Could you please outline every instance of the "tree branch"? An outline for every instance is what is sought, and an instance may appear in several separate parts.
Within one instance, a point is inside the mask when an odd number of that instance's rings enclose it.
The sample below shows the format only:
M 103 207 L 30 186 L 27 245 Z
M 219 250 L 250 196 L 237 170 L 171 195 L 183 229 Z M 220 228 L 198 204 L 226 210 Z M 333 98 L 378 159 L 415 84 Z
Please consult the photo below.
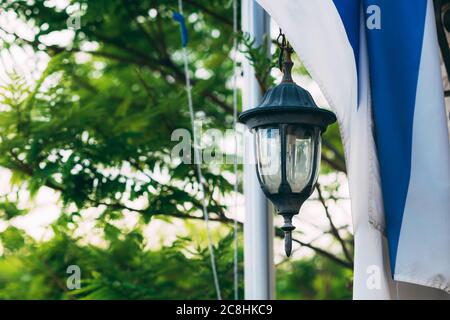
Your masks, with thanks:
M 140 66 L 140 67 L 145 66 L 158 71 L 167 76 L 172 76 L 175 80 L 177 84 L 184 86 L 185 84 L 184 72 L 168 57 L 157 60 L 148 56 L 137 55 L 135 51 L 135 57 L 126 56 L 99 50 L 95 51 L 85 51 L 78 48 L 68 48 L 57 46 L 48 46 L 38 41 L 32 41 L 22 38 L 15 34 L 2 29 L 6 33 L 14 36 L 21 41 L 28 44 L 33 47 L 34 50 L 41 51 L 40 46 L 44 46 L 50 57 L 56 54 L 54 53 L 66 52 L 70 53 L 81 52 L 101 57 L 110 59 L 129 64 Z M 201 93 L 205 98 L 222 109 L 224 111 L 231 114 L 234 108 L 214 93 L 209 91 L 201 92 Z M 100 40 L 116 47 L 120 49 L 120 45 L 109 40 L 107 37 L 101 36 Z M 191 84 L 193 87 L 199 80 L 192 77 Z
M 331 158 L 327 156 L 325 152 L 322 152 L 322 158 L 329 166 L 338 171 L 345 173 L 347 173 L 345 161 L 345 159 L 343 155 L 328 141 L 325 139 L 323 139 L 322 143 L 324 147 L 325 147 L 334 154 L 334 159 Z
M 330 230 L 332 235 L 337 239 L 341 246 L 343 252 L 347 260 L 353 264 L 353 260 L 351 255 L 347 248 L 344 241 L 340 235 L 338 230 L 334 224 L 334 223 L 329 212 L 329 209 L 322 194 L 322 193 L 319 183 L 318 185 L 317 183 L 316 188 L 318 192 L 319 199 L 323 206 L 325 210 L 326 216 L 330 224 L 331 230 Z
M 185 0 L 185 2 L 198 9 L 202 12 L 207 14 L 213 18 L 223 23 L 228 26 L 232 26 L 233 22 L 225 17 L 225 16 L 217 14 L 216 12 L 201 4 L 194 0 Z

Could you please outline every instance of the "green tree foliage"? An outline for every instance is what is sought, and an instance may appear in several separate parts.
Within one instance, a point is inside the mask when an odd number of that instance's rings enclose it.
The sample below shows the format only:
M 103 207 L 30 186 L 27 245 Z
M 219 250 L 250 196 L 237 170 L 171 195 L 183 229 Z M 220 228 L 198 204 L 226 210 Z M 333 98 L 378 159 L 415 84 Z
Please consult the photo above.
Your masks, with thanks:
M 64 215 L 53 227 L 55 235 L 51 240 L 43 243 L 37 242 L 18 229 L 11 227 L 0 234 L 5 253 L 0 260 L 0 297 L 7 299 L 181 299 L 215 299 L 214 287 L 210 284 L 211 274 L 208 251 L 205 247 L 195 246 L 190 238 L 180 238 L 169 247 L 163 247 L 157 250 L 145 250 L 146 242 L 139 228 L 126 232 L 112 225 L 101 222 L 105 231 L 106 247 L 79 244 L 73 233 L 73 220 Z M 216 246 L 217 258 L 220 263 L 218 267 L 224 297 L 231 299 L 233 295 L 233 275 L 230 267 L 233 263 L 232 234 L 219 241 Z M 68 277 L 67 268 L 71 265 L 77 265 L 81 271 L 81 289 L 69 290 L 65 282 Z M 239 294 L 243 294 L 242 282 Z M 242 261 L 242 250 L 239 254 Z
M 344 268 L 319 255 L 295 261 L 289 264 L 283 264 L 277 268 L 277 277 L 276 281 L 277 291 L 277 299 L 334 299 L 352 299 L 351 287 L 352 271 Z
M 9 82 L 0 87 L 0 165 L 12 172 L 11 185 L 33 197 L 43 188 L 50 188 L 60 195 L 61 218 L 52 225 L 53 237 L 46 241 L 36 241 L 12 223 L 15 218 L 27 214 L 28 210 L 19 205 L 19 196 L 1 195 L 0 218 L 7 227 L 0 235 L 2 254 L 0 258 L 0 298 L 57 299 L 102 299 L 215 298 L 206 243 L 180 237 L 171 247 L 148 248 L 143 229 L 154 219 L 196 221 L 201 219 L 201 200 L 207 198 L 210 220 L 220 222 L 215 248 L 223 296 L 232 299 L 233 256 L 230 232 L 232 220 L 227 215 L 223 199 L 232 193 L 232 165 L 203 166 L 206 185 L 205 194 L 200 194 L 194 166 L 181 164 L 169 156 L 174 143 L 170 138 L 174 129 L 190 127 L 184 83 L 179 26 L 172 19 L 172 13 L 177 10 L 177 1 L 127 1 L 123 0 L 69 1 L 68 7 L 60 8 L 51 1 L 6 0 L 0 2 L 0 10 L 16 13 L 17 19 L 33 25 L 33 37 L 25 37 L 9 28 L 2 29 L 2 50 L 7 50 L 12 44 L 46 54 L 50 59 L 47 68 L 34 83 L 28 83 L 20 76 L 11 73 Z M 201 1 L 185 0 L 185 13 L 189 35 L 188 50 L 197 118 L 202 120 L 203 128 L 228 129 L 232 127 L 232 92 L 229 84 L 232 73 L 232 2 L 228 0 Z M 290 269 L 280 269 L 280 286 L 280 298 L 348 298 L 343 283 L 353 262 L 345 252 L 335 253 L 299 241 L 297 242 L 316 251 L 322 257 L 293 263 Z M 346 171 L 337 128 L 333 127 L 325 136 L 323 152 L 325 172 Z M 264 48 L 251 48 L 252 39 L 242 36 L 243 52 L 253 61 L 262 89 L 273 83 L 268 72 L 274 60 L 264 57 Z M 84 210 L 92 208 L 98 210 L 97 226 L 102 232 L 102 245 L 95 245 L 75 234 Z M 68 18 L 80 14 L 80 24 L 67 46 L 46 42 L 46 36 L 66 34 Z M 65 283 L 67 265 L 80 265 L 82 272 L 82 289 L 69 292 Z M 116 222 L 131 213 L 140 215 L 132 229 L 122 227 Z M 286 281 L 306 281 L 308 293 L 298 293 Z M 331 233 L 346 247 L 349 234 L 331 228 Z M 242 297 L 242 265 L 240 283 Z

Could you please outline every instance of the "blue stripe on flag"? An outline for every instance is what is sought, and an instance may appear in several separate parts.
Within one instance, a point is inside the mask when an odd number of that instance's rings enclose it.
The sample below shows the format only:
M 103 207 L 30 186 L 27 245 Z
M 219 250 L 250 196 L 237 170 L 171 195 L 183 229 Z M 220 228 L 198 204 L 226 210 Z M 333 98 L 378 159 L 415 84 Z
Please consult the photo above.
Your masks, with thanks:
M 352 47 L 354 52 L 356 65 L 358 66 L 359 54 L 359 47 L 360 15 L 360 0 L 333 0 L 334 4 L 337 9 L 343 23 L 350 43 Z
M 366 30 L 368 50 L 372 98 L 375 127 L 375 139 L 377 144 L 378 158 L 380 167 L 391 267 L 391 271 L 395 270 L 398 243 L 410 177 L 412 141 L 412 130 L 419 68 L 421 56 L 426 10 L 426 0 L 364 0 L 364 10 L 370 5 L 378 5 L 381 10 L 381 29 Z

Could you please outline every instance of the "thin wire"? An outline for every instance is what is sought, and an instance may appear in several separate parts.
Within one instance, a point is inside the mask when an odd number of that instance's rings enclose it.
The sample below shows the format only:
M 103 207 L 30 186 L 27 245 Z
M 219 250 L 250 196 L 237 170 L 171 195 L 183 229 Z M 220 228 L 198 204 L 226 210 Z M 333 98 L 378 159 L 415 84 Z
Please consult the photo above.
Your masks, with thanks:
M 237 158 L 238 150 L 237 127 L 237 63 L 236 59 L 237 53 L 237 33 L 238 29 L 237 24 L 237 0 L 233 0 L 233 31 L 234 35 L 233 42 L 233 117 L 234 135 L 235 139 L 234 144 L 234 173 L 235 177 L 234 190 L 234 207 L 235 211 L 234 228 L 234 296 L 235 300 L 239 300 L 239 288 L 238 259 L 238 230 L 237 213 L 238 199 L 237 201 L 239 179 L 238 174 L 238 167 Z
M 195 123 L 195 118 L 192 98 L 191 85 L 188 67 L 188 58 L 187 51 L 186 47 L 183 47 L 183 51 L 184 69 L 186 85 L 186 90 L 188 98 L 189 111 L 193 135 L 194 148 L 194 161 L 196 165 L 197 169 L 197 177 L 198 175 L 200 193 L 202 194 L 202 209 L 207 233 L 208 249 L 210 254 L 211 266 L 217 298 L 218 300 L 222 300 L 216 267 L 214 251 L 212 244 L 212 239 L 210 230 L 209 225 L 209 219 L 206 201 L 205 191 L 204 184 L 204 178 L 201 169 L 200 156 L 198 148 L 197 139 L 197 133 Z M 182 0 L 178 0 L 179 13 L 183 16 L 183 9 Z

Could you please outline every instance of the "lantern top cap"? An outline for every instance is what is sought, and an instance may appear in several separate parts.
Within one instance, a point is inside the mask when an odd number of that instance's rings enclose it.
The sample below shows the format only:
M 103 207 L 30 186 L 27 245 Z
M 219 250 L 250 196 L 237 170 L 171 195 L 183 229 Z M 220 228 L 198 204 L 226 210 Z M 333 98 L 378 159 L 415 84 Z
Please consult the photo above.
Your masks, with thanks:
M 293 82 L 282 82 L 278 85 L 268 90 L 263 97 L 261 103 L 257 108 L 274 107 L 306 107 L 319 108 L 316 104 L 314 100 L 309 92 L 292 81 Z
M 307 90 L 296 84 L 292 78 L 291 72 L 293 67 L 291 56 L 293 52 L 292 48 L 282 35 L 283 40 L 280 46 L 280 58 L 279 65 L 283 73 L 283 77 L 281 83 L 267 91 L 263 97 L 259 106 L 248 110 L 240 114 L 239 121 L 245 124 L 251 129 L 263 126 L 282 124 L 301 124 L 319 127 L 323 133 L 328 126 L 336 121 L 336 117 L 333 112 L 318 107 L 310 93 Z
M 239 116 L 239 121 L 245 124 L 251 129 L 262 126 L 279 124 L 283 123 L 288 124 L 301 124 L 317 126 L 324 132 L 328 126 L 336 122 L 336 117 L 334 113 L 325 109 L 318 107 L 310 93 L 293 81 L 282 81 L 281 83 L 267 91 L 263 97 L 260 105 L 243 112 Z
M 280 63 L 280 68 L 283 73 L 283 77 L 281 83 L 267 91 L 263 97 L 261 103 L 258 107 L 260 108 L 265 107 L 314 107 L 318 108 L 313 98 L 309 92 L 300 86 L 296 84 L 292 77 L 293 62 L 291 58 L 293 51 L 292 47 L 288 43 L 283 47 L 281 55 L 283 59 Z

